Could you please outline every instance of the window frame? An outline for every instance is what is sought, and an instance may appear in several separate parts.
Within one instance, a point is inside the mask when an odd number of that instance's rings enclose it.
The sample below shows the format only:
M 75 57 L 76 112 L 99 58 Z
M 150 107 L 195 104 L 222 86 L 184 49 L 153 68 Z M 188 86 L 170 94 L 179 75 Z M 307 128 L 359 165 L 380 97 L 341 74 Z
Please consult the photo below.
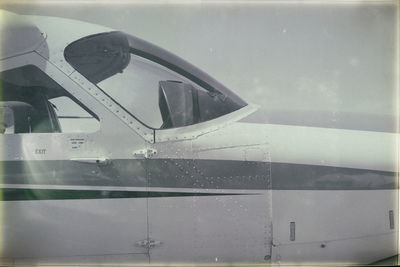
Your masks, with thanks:
M 100 32 L 89 35 L 76 40 L 68 44 L 64 49 L 64 59 L 69 63 L 69 67 L 74 67 L 74 62 L 69 60 L 73 54 L 69 49 L 79 42 L 88 40 L 93 37 L 111 34 L 123 35 L 127 39 L 129 47 L 128 53 L 140 57 L 169 70 L 189 80 L 198 87 L 210 92 L 217 91 L 228 97 L 233 99 L 233 102 L 239 107 L 231 112 L 210 120 L 213 121 L 222 117 L 230 118 L 228 115 L 249 106 L 244 100 L 213 78 L 193 65 L 177 56 L 157 46 L 134 36 L 118 31 L 111 31 L 109 32 Z M 118 106 L 118 112 L 122 110 L 125 115 L 119 117 L 124 120 L 125 116 L 128 115 L 138 123 L 132 127 L 137 132 L 149 142 L 155 143 L 155 131 L 168 130 L 166 129 L 153 128 L 142 121 L 128 110 L 115 99 L 103 90 L 97 83 L 90 81 L 90 77 L 87 78 L 76 69 L 71 76 L 71 77 L 83 85 L 88 84 L 89 89 L 91 85 L 95 91 L 101 91 L 102 97 L 106 97 Z M 148 137 L 149 134 L 153 136 L 153 140 Z M 204 125 L 205 122 L 195 124 L 200 124 Z M 190 127 L 188 126 L 179 127 L 179 128 Z M 103 99 L 102 102 L 108 102 Z M 136 124 L 131 122 L 128 124 Z
M 192 80 L 180 73 L 148 58 L 138 55 L 131 53 L 132 55 L 130 60 L 134 60 L 134 57 L 138 57 L 142 64 L 143 63 L 151 65 L 153 67 L 161 69 L 163 71 L 170 73 L 174 76 L 178 77 L 181 81 L 185 83 L 190 83 L 197 90 L 201 90 L 205 92 L 211 92 L 204 88 Z M 106 95 L 111 99 L 134 118 L 144 126 L 150 129 L 155 131 L 160 130 L 166 130 L 170 128 L 156 128 L 151 126 L 145 122 L 123 105 L 114 97 L 107 93 L 105 88 L 103 88 L 97 84 L 94 84 L 97 88 L 103 91 L 105 95 Z M 99 82 L 100 83 L 107 80 L 108 78 Z M 229 113 L 222 115 L 223 117 Z M 184 127 L 191 125 L 181 126 Z M 180 127 L 174 127 L 177 128 L 182 128 Z M 198 122 L 197 124 L 202 122 Z M 113 76 L 109 77 L 110 78 Z
M 159 131 L 165 131 L 173 129 L 181 129 L 187 127 L 194 128 L 189 126 L 200 125 L 201 128 L 203 124 L 204 125 L 208 126 L 207 122 L 211 121 L 212 122 L 220 118 L 226 117 L 228 121 L 232 116 L 226 116 L 233 113 L 238 114 L 243 113 L 237 111 L 243 110 L 245 114 L 247 110 L 253 110 L 255 106 L 248 103 L 246 105 L 231 112 L 209 120 L 189 125 L 179 127 L 162 129 L 164 128 L 155 128 L 149 125 L 140 119 L 125 107 L 96 83 L 92 83 L 85 77 L 77 71 L 75 71 L 74 74 L 79 74 L 80 78 L 80 82 L 83 79 L 94 86 L 123 110 L 143 126 L 152 131 L 154 135 L 153 143 L 156 143 L 155 133 Z M 190 78 L 181 73 L 176 71 L 161 63 L 153 60 L 149 58 L 143 56 L 132 52 L 133 48 L 131 48 L 130 52 L 133 56 L 138 57 L 147 62 L 165 71 L 170 72 L 179 77 L 186 82 L 190 82 L 193 86 L 199 90 L 202 90 L 206 92 L 215 92 L 215 88 L 213 91 L 206 89 L 194 81 Z M 220 119 L 216 122 L 221 121 Z M 224 119 L 221 120 L 224 121 Z
M 90 115 L 92 116 L 91 119 L 96 119 L 99 124 L 99 126 L 97 130 L 95 131 L 86 131 L 82 132 L 78 131 L 74 132 L 62 132 L 63 133 L 94 133 L 98 131 L 99 131 L 101 123 L 100 120 L 99 116 L 87 107 L 80 101 L 75 97 L 72 95 L 67 91 L 65 91 L 69 94 L 65 95 L 59 97 L 65 97 L 69 99 L 85 111 Z M 58 116 L 54 109 L 51 111 L 54 112 L 54 116 L 56 117 L 58 122 L 60 125 L 59 126 L 61 130 L 62 131 L 62 127 L 60 122 L 60 118 L 63 119 L 63 116 Z M 53 99 L 49 99 L 50 104 L 54 104 L 50 101 Z
M 168 141 L 175 141 L 195 139 L 199 136 L 226 126 L 226 125 L 237 121 L 249 115 L 257 110 L 259 106 L 249 103 L 245 106 L 237 110 L 211 120 L 187 126 L 167 129 L 153 129 L 145 125 L 134 116 L 124 109 L 121 105 L 108 95 L 100 88 L 95 84 L 91 82 L 85 77 L 77 71 L 74 71 L 69 77 L 83 88 L 101 103 L 105 108 L 118 117 L 135 132 L 143 138 L 147 143 L 158 143 Z

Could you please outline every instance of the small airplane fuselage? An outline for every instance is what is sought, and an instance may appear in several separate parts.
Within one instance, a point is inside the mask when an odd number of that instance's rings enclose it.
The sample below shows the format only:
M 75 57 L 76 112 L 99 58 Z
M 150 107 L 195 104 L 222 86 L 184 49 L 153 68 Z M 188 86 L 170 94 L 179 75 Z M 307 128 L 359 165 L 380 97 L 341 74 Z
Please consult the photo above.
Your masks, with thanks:
M 257 109 L 210 76 L 184 60 L 152 44 L 125 33 L 87 23 L 58 18 L 21 16 L 2 10 L 2 35 L 0 55 L 1 81 L 0 110 L 1 237 L 0 250 L 4 264 L 77 263 L 190 262 L 313 263 L 369 263 L 397 254 L 398 227 L 396 145 L 397 134 L 390 133 L 272 124 L 247 123 L 242 120 Z

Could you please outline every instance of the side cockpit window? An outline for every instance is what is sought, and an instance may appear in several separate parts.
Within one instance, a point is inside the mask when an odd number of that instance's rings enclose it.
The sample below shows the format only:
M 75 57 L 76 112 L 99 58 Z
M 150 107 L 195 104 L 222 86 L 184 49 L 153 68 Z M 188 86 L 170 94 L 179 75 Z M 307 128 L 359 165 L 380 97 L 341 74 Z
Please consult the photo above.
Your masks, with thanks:
M 0 74 L 0 134 L 42 133 L 79 132 L 93 131 L 93 127 L 91 128 L 86 125 L 81 125 L 76 122 L 65 122 L 63 117 L 59 115 L 57 109 L 62 108 L 72 110 L 73 114 L 82 109 L 79 103 L 73 101 L 74 98 L 63 88 L 38 68 L 32 65 L 29 65 L 5 71 Z M 58 107 L 53 102 L 61 97 L 70 99 L 70 103 L 64 103 Z M 85 118 L 89 117 L 93 118 L 97 123 L 99 127 L 99 122 L 95 115 L 86 113 Z
M 60 96 L 49 100 L 53 107 L 57 118 L 60 123 L 63 132 L 94 132 L 99 130 L 99 122 L 98 117 L 86 110 L 80 105 L 69 97 L 67 96 Z
M 244 101 L 210 77 L 185 61 L 164 50 L 137 38 L 120 32 L 111 32 L 86 37 L 76 41 L 67 46 L 64 52 L 65 58 L 74 68 L 102 90 L 124 109 L 148 127 L 155 129 L 165 129 L 186 126 L 210 120 L 232 112 L 246 105 Z
M 230 100 L 225 96 L 219 93 L 211 92 L 205 90 L 191 83 L 177 80 L 164 80 L 159 82 L 159 106 L 163 119 L 163 123 L 161 129 L 180 127 L 194 124 L 210 120 L 232 112 Z

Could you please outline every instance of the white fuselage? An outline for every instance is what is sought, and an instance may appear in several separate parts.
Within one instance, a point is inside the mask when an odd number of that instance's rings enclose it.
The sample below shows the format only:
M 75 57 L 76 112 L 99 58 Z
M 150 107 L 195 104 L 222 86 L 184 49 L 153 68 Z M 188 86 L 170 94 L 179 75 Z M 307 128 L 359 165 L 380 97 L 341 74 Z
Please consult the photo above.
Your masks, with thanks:
M 47 34 L 42 34 L 35 28 L 23 27 L 24 32 L 7 40 L 16 43 L 28 33 L 35 37 L 31 44 L 9 46 L 0 53 L 0 72 L 33 66 L 45 77 L 52 80 L 86 108 L 98 116 L 99 127 L 96 131 L 66 133 L 61 131 L 28 133 L 0 134 L 1 153 L 0 158 L 1 191 L 0 200 L 0 262 L 11 265 L 35 264 L 150 263 L 168 262 L 225 263 L 239 262 L 256 263 L 369 263 L 397 254 L 398 224 L 398 134 L 390 133 L 271 124 L 244 123 L 239 121 L 257 109 L 251 104 L 222 116 L 195 124 L 167 129 L 151 129 L 139 121 L 107 94 L 77 71 L 64 58 L 64 48 L 71 42 L 89 35 L 109 31 L 109 29 L 85 23 L 80 28 L 75 21 L 60 19 L 56 24 L 53 18 L 30 17 Z M 17 90 L 27 85 L 13 85 Z

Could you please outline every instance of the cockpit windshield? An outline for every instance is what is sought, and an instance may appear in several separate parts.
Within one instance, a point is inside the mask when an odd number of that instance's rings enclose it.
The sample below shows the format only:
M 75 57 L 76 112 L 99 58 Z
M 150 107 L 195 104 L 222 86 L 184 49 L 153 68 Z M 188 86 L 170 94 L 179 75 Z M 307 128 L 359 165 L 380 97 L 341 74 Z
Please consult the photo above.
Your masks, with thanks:
M 247 105 L 244 101 L 231 91 L 202 71 L 180 58 L 160 48 L 138 38 L 119 32 L 110 32 L 90 36 L 77 40 L 66 47 L 64 54 L 67 61 L 78 71 L 112 98 L 123 108 L 148 127 L 155 129 L 165 129 L 186 126 L 213 119 L 237 110 Z

